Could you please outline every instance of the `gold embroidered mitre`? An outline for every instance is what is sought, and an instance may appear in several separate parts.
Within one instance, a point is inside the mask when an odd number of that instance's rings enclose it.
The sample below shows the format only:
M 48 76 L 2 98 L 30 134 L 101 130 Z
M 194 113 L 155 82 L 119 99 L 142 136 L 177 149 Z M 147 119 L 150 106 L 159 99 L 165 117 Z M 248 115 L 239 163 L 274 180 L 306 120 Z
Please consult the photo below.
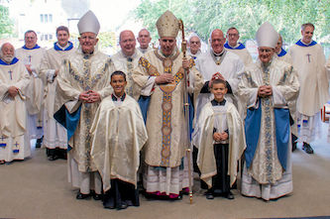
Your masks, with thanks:
M 165 13 L 160 16 L 156 23 L 157 31 L 158 29 L 158 34 L 160 38 L 165 37 L 172 37 L 176 38 L 179 30 L 179 22 L 177 18 L 175 17 L 173 13 L 168 10 Z

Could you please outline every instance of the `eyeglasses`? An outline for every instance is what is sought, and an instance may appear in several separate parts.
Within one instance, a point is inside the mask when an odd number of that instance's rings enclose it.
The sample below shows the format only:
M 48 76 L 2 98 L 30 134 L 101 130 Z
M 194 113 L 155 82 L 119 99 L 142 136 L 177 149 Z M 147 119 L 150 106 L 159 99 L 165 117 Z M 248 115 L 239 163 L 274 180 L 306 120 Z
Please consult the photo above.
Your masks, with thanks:
M 200 44 L 200 42 L 198 41 L 191 41 L 190 44 Z
M 269 53 L 273 51 L 270 49 L 259 49 L 259 52 L 264 53 Z

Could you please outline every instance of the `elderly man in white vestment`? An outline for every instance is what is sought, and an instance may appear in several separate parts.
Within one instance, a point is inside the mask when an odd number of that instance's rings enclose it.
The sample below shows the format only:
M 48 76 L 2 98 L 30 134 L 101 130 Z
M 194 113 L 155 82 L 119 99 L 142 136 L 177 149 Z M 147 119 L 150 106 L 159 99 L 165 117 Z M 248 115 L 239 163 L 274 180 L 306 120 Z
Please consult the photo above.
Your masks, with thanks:
M 6 162 L 10 162 L 14 160 L 22 160 L 31 155 L 30 139 L 27 134 L 26 119 L 27 114 L 26 112 L 25 91 L 30 79 L 30 77 L 22 61 L 18 60 L 14 55 L 15 51 L 13 46 L 9 43 L 5 43 L 1 46 L 0 61 L 0 107 L 1 111 L 0 116 L 1 119 L 0 124 L 0 164 L 4 164 Z
M 193 34 L 189 37 L 188 44 L 188 49 L 187 54 L 189 55 L 195 60 L 197 59 L 200 54 L 201 56 L 201 41 L 198 35 L 197 34 Z
M 298 40 L 294 45 L 289 48 L 289 53 L 291 56 L 293 65 L 298 73 L 298 77 L 301 87 L 297 103 L 298 119 L 298 128 L 299 132 L 298 137 L 298 141 L 303 143 L 303 149 L 306 153 L 311 154 L 314 152 L 310 144 L 317 136 L 320 136 L 320 110 L 329 98 L 329 81 L 325 66 L 326 61 L 322 46 L 315 41 L 312 40 L 313 34 L 315 29 L 313 24 L 307 23 L 301 26 L 302 39 Z
M 126 93 L 132 97 L 136 99 L 139 97 L 139 93 L 140 92 L 135 89 L 133 89 L 133 78 L 132 80 L 133 69 L 137 67 L 138 66 L 138 62 L 142 54 L 139 50 L 135 48 L 136 46 L 136 40 L 133 32 L 129 30 L 125 30 L 120 33 L 119 40 L 119 42 L 121 49 L 120 51 L 111 57 L 112 60 L 115 66 L 115 69 L 118 70 L 122 71 L 126 74 L 127 78 L 127 80 Z
M 102 184 L 100 176 L 90 155 L 91 147 L 91 139 L 90 130 L 95 113 L 101 100 L 111 94 L 112 90 L 110 86 L 110 75 L 114 70 L 113 64 L 111 60 L 108 56 L 97 49 L 98 38 L 97 37 L 100 27 L 98 20 L 92 11 L 88 11 L 78 22 L 78 29 L 80 34 L 79 41 L 79 48 L 66 59 L 61 67 L 57 80 L 60 102 L 54 107 L 64 109 L 65 113 L 68 118 L 65 122 L 71 121 L 67 127 L 70 150 L 68 156 L 70 171 L 69 180 L 71 180 L 74 187 L 80 188 L 76 198 L 79 199 L 84 199 L 92 197 L 96 200 L 101 199 Z M 94 187 L 94 192 L 92 189 L 92 184 Z
M 230 51 L 236 54 L 240 57 L 243 62 L 245 66 L 247 66 L 252 63 L 253 63 L 252 57 L 249 52 L 246 48 L 244 44 L 238 41 L 240 37 L 239 35 L 239 31 L 234 27 L 232 27 L 227 30 L 226 38 L 227 36 L 227 41 L 224 45 L 225 48 Z
M 274 49 L 278 40 L 278 34 L 270 23 L 266 22 L 261 25 L 256 34 L 256 38 L 258 45 L 259 58 L 255 64 L 246 68 L 238 88 L 239 95 L 243 98 L 247 100 L 247 115 L 245 121 L 245 131 L 247 147 L 245 153 L 245 162 L 242 179 L 242 194 L 246 196 L 251 196 L 261 198 L 265 200 L 275 199 L 288 194 L 292 192 L 293 188 L 292 179 L 292 169 L 290 139 L 290 115 L 288 107 L 288 101 L 297 98 L 299 90 L 299 83 L 292 65 L 278 59 L 274 53 Z
M 185 69 L 189 68 L 189 86 L 188 90 L 196 96 L 203 84 L 201 76 L 195 68 L 193 59 L 183 61 L 183 55 L 178 49 L 176 45 L 176 39 L 179 29 L 179 21 L 170 11 L 166 11 L 158 20 L 156 24 L 160 38 L 159 40 L 160 48 L 141 57 L 138 66 L 133 75 L 133 80 L 141 90 L 141 96 L 146 96 L 150 97 L 149 108 L 142 108 L 142 111 L 147 111 L 147 117 L 146 124 L 149 138 L 144 148 L 144 163 L 145 161 L 143 183 L 147 197 L 177 199 L 181 199 L 181 191 L 189 186 L 189 180 L 187 168 L 187 162 L 185 154 L 185 148 L 187 145 L 187 132 L 184 120 L 183 99 L 184 84 L 183 79 Z
M 37 149 L 41 147 L 43 135 L 43 93 L 44 87 L 41 78 L 39 77 L 40 71 L 40 65 L 46 49 L 41 48 L 37 43 L 37 36 L 36 32 L 32 30 L 25 31 L 25 44 L 23 47 L 16 50 L 16 54 L 18 59 L 22 61 L 25 65 L 30 75 L 32 75 L 27 91 L 26 95 L 27 99 L 26 105 L 28 113 L 27 121 L 29 135 L 31 139 L 37 139 L 36 145 Z
M 43 80 L 45 88 L 44 91 L 44 134 L 43 145 L 46 147 L 48 159 L 51 161 L 55 160 L 59 158 L 66 158 L 67 138 L 66 129 L 53 118 L 54 110 L 54 104 L 57 97 L 56 93 L 57 81 L 57 76 L 64 59 L 66 59 L 69 55 L 75 51 L 73 43 L 69 41 L 70 36 L 68 27 L 61 26 L 56 29 L 56 34 L 58 41 L 54 43 L 53 48 L 47 50 L 44 57 L 40 68 L 41 70 L 41 77 Z
M 150 42 L 152 38 L 150 36 L 150 32 L 146 29 L 144 28 L 139 31 L 137 39 L 140 45 L 138 48 L 138 49 L 142 54 L 146 53 L 150 51 L 153 51 L 153 48 L 149 46 Z
M 218 72 L 222 75 L 224 80 L 226 80 L 228 92 L 227 91 L 226 97 L 227 101 L 234 103 L 241 115 L 242 110 L 239 103 L 238 99 L 236 95 L 237 87 L 239 80 L 239 76 L 243 71 L 244 65 L 239 56 L 223 48 L 226 40 L 223 33 L 220 29 L 216 29 L 212 31 L 209 39 L 211 46 L 209 50 L 205 53 L 199 56 L 196 62 L 196 68 L 199 70 L 203 77 L 205 82 L 200 94 L 197 99 L 196 115 L 198 119 L 200 111 L 205 104 L 213 99 L 213 95 L 210 94 L 208 85 L 213 75 Z

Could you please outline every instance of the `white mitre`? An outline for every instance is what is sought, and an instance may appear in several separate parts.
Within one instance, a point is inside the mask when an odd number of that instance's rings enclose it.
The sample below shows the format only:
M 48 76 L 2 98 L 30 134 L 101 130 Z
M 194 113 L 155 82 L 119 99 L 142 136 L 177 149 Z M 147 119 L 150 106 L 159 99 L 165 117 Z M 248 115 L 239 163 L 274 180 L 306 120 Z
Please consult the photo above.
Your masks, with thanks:
M 177 18 L 175 17 L 173 13 L 168 10 L 160 16 L 156 23 L 157 31 L 158 29 L 158 34 L 160 38 L 165 37 L 172 37 L 176 38 L 179 30 L 179 22 Z
M 100 24 L 97 18 L 94 13 L 90 10 L 84 14 L 80 19 L 77 25 L 78 27 L 79 33 L 80 35 L 83 33 L 89 32 L 94 33 L 97 35 L 98 33 L 100 28 Z
M 278 33 L 270 23 L 266 21 L 260 26 L 256 34 L 256 40 L 259 48 L 260 47 L 266 47 L 275 48 L 279 38 L 279 34 Z

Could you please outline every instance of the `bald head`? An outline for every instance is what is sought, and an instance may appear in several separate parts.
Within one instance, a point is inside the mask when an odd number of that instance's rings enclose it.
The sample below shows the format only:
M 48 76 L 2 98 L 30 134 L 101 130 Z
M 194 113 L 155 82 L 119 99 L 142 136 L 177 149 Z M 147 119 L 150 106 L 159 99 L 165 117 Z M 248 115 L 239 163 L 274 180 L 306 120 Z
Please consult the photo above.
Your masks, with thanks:
M 11 63 L 14 57 L 15 51 L 14 46 L 12 44 L 8 43 L 4 43 L 1 47 L 1 52 L 0 56 L 2 60 L 9 64 L 10 63 Z
M 133 32 L 129 30 L 125 30 L 121 32 L 119 38 L 119 43 L 121 47 L 123 53 L 127 56 L 132 56 L 134 53 L 135 52 L 136 40 Z
M 226 38 L 225 38 L 223 33 L 220 29 L 217 29 L 213 30 L 210 37 L 210 41 L 212 49 L 214 53 L 219 54 L 223 51 L 225 40 L 226 42 Z

